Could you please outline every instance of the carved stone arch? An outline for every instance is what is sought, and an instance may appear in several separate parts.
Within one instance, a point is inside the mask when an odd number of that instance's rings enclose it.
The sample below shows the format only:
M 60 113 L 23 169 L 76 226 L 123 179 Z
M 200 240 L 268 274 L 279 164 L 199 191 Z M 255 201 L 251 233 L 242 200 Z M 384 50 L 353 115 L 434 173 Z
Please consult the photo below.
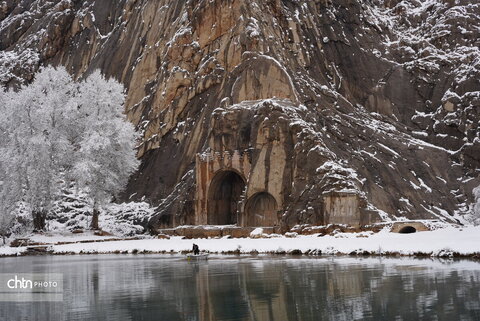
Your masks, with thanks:
M 207 223 L 213 225 L 223 225 L 236 224 L 238 219 L 238 215 L 241 197 L 246 185 L 246 180 L 236 169 L 222 169 L 215 173 L 209 185 L 208 194 L 208 212 Z
M 275 198 L 268 192 L 264 191 L 265 192 L 260 192 L 253 195 L 248 199 L 245 205 L 245 226 L 274 226 L 278 224 L 278 219 L 277 214 L 278 208 L 278 204 Z

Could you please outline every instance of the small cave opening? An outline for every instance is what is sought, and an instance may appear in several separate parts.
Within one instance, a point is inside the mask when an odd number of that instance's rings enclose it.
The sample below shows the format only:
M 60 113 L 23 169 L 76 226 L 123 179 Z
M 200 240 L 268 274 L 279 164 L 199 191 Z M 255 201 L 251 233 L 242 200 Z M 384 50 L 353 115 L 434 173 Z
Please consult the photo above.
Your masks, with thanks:
M 217 225 L 222 225 L 237 224 L 237 216 L 238 208 L 242 193 L 245 188 L 245 183 L 242 177 L 234 171 L 227 170 L 218 172 L 211 181 L 208 194 L 208 224 Z
M 398 233 L 407 234 L 411 233 L 415 233 L 417 230 L 412 226 L 404 226 L 404 227 L 400 229 Z

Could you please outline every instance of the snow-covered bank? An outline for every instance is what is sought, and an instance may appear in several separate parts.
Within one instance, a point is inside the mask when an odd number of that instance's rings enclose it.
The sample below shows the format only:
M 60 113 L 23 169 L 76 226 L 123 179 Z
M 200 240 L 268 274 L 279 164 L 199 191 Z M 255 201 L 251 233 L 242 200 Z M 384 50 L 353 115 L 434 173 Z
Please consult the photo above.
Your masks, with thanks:
M 102 242 L 64 244 L 60 245 L 52 245 L 54 254 L 111 253 L 150 253 L 173 252 L 179 253 L 189 251 L 194 243 L 198 244 L 201 250 L 213 253 L 294 253 L 338 254 L 365 253 L 380 255 L 388 255 L 392 254 L 407 255 L 452 256 L 471 256 L 480 257 L 480 226 L 457 228 L 451 227 L 434 231 L 406 234 L 391 233 L 383 230 L 379 233 L 340 233 L 333 236 L 318 237 L 317 235 L 299 236 L 292 238 L 283 236 L 266 238 L 210 239 L 183 239 L 179 237 L 173 237 L 169 239 L 158 239 L 152 238 L 137 240 L 114 241 L 102 240 Z M 8 247 L 0 247 L 0 255 L 20 255 L 26 251 L 25 247 L 12 248 Z M 59 241 L 53 237 L 49 240 L 53 243 Z M 43 237 L 43 241 L 48 241 L 48 237 Z
M 78 234 L 69 233 L 65 232 L 66 233 L 44 234 L 34 234 L 28 237 L 31 241 L 35 242 L 44 243 L 73 242 L 89 241 L 93 241 L 113 239 L 119 239 L 115 236 L 103 236 L 95 235 L 93 231 L 88 231 L 88 230 Z

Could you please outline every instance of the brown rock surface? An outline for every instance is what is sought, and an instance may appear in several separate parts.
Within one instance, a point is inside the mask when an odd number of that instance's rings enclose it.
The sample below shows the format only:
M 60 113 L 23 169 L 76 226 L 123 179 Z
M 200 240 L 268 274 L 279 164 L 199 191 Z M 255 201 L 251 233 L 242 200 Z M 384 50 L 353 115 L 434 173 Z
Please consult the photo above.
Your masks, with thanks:
M 354 219 L 362 224 L 398 217 L 417 218 L 448 218 L 465 213 L 472 200 L 471 190 L 480 184 L 478 176 L 480 139 L 478 129 L 480 100 L 479 5 L 468 1 L 423 3 L 411 0 L 390 2 L 347 0 L 332 1 L 156 0 L 52 1 L 38 0 L 12 1 L 0 1 L 0 83 L 13 88 L 32 79 L 34 71 L 46 64 L 64 65 L 79 78 L 99 67 L 107 76 L 120 80 L 127 87 L 127 116 L 144 134 L 138 153 L 142 160 L 141 168 L 132 178 L 124 196 L 160 204 L 159 213 L 152 221 L 154 228 L 196 223 L 198 202 L 195 169 L 197 153 L 249 151 L 251 164 L 241 210 L 248 213 L 248 201 L 258 193 L 267 192 L 275 199 L 276 207 L 265 201 L 263 207 L 276 208 L 276 216 L 259 220 L 272 220 L 286 228 L 298 223 L 323 224 L 330 220 L 325 210 L 328 192 L 357 194 L 358 209 Z

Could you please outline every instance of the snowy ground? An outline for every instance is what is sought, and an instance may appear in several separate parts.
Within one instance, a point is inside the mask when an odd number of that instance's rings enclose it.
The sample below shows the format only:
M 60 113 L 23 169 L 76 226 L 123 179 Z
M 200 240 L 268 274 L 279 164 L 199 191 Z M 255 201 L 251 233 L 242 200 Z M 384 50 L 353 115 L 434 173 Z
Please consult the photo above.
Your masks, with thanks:
M 70 242 L 75 242 L 91 240 L 94 241 L 98 240 L 115 239 L 119 238 L 115 236 L 100 236 L 94 235 L 93 231 L 88 231 L 88 230 L 80 234 L 75 234 L 67 232 L 61 233 L 38 234 L 34 234 L 28 237 L 32 242 L 47 243 Z
M 403 255 L 413 255 L 418 252 L 433 256 L 452 256 L 456 253 L 466 255 L 480 254 L 480 226 L 459 228 L 451 227 L 440 230 L 410 234 L 400 234 L 383 231 L 379 233 L 340 233 L 333 236 L 318 237 L 317 235 L 299 236 L 292 238 L 282 236 L 266 238 L 212 239 L 184 239 L 177 237 L 166 239 L 149 238 L 137 240 L 107 241 L 107 237 L 65 236 L 36 236 L 33 240 L 52 243 L 63 241 L 78 241 L 87 239 L 98 240 L 91 243 L 79 243 L 59 245 L 52 245 L 54 253 L 59 254 L 97 253 L 142 252 L 180 252 L 189 251 L 194 243 L 198 244 L 201 250 L 217 253 L 237 252 L 242 253 L 288 253 L 299 250 L 303 253 L 309 252 L 327 254 L 349 254 L 353 252 L 361 253 L 367 251 L 373 254 L 386 254 L 397 253 Z M 12 255 L 19 254 L 25 251 L 25 247 L 14 248 L 8 247 L 0 247 L 0 255 Z M 102 242 L 97 241 L 103 238 Z

